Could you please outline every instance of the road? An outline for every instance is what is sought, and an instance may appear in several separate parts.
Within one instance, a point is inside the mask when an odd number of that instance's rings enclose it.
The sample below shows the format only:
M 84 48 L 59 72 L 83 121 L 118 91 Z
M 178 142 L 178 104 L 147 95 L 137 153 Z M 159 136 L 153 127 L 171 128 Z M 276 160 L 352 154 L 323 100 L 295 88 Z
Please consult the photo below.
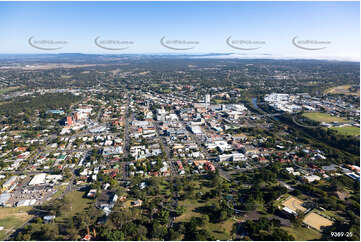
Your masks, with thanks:
M 293 123 L 294 123 L 299 126 L 306 128 L 319 128 L 319 126 L 310 126 L 302 124 L 296 121 L 296 116 L 293 116 L 292 119 Z
M 128 119 L 129 115 L 129 110 L 130 98 L 128 93 L 127 92 L 126 103 L 126 107 L 124 115 L 125 116 L 124 123 L 123 150 L 123 163 L 122 161 L 121 166 L 123 173 L 123 180 L 125 180 L 129 177 L 128 170 L 128 162 L 126 162 L 127 159 L 129 155 L 129 122 L 133 120 L 134 116 L 134 113 L 131 114 L 131 118 L 130 120 Z
M 214 161 L 217 158 L 215 157 L 210 155 L 208 151 L 202 144 L 202 143 L 197 136 L 190 131 L 187 130 L 188 133 L 191 137 L 194 142 L 196 142 L 197 145 L 203 154 L 205 154 L 205 158 L 209 160 L 215 167 L 218 171 L 220 176 L 225 179 L 225 180 L 230 181 L 231 177 L 229 173 L 223 170 L 223 169 L 218 163 Z M 182 123 L 185 127 L 187 126 L 185 122 L 182 119 Z
M 153 124 L 156 130 L 157 139 L 160 141 L 164 149 L 163 149 L 166 155 L 167 162 L 171 170 L 171 176 L 178 176 L 178 169 L 175 164 L 176 160 L 172 159 L 170 155 L 169 147 L 165 140 L 160 136 L 159 131 L 159 127 L 158 122 L 154 121 L 153 120 Z

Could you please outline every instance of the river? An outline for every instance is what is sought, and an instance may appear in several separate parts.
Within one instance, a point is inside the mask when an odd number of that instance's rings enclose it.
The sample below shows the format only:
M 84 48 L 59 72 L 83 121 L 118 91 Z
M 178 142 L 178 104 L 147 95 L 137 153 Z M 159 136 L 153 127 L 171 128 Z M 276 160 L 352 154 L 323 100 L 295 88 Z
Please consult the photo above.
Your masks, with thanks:
M 257 104 L 257 98 L 255 97 L 251 99 L 251 101 L 255 109 L 258 109 L 263 111 Z M 277 117 L 273 116 L 271 116 L 271 118 L 277 121 L 279 121 L 279 119 Z

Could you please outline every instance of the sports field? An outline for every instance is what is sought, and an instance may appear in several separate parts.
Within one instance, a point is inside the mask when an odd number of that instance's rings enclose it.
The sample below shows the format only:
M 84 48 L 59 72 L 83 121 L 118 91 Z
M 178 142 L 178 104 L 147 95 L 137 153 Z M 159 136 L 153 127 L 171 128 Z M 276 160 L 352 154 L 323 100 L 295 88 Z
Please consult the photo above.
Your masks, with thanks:
M 303 116 L 311 120 L 313 120 L 319 122 L 347 122 L 349 121 L 342 118 L 333 116 L 329 115 L 331 114 L 324 113 L 314 112 L 310 112 L 308 113 L 304 113 Z
M 340 135 L 351 136 L 360 136 L 360 128 L 358 127 L 351 126 L 348 126 L 344 127 L 333 127 L 329 129 L 336 130 Z
M 312 212 L 308 214 L 307 215 L 303 221 L 305 224 L 319 231 L 321 231 L 323 226 L 324 227 L 330 226 L 334 223 L 332 221 L 324 217 L 317 214 L 317 213 Z
M 288 197 L 282 204 L 284 206 L 295 211 L 299 210 L 303 212 L 306 211 L 306 208 L 302 206 L 303 203 L 304 202 L 292 196 Z

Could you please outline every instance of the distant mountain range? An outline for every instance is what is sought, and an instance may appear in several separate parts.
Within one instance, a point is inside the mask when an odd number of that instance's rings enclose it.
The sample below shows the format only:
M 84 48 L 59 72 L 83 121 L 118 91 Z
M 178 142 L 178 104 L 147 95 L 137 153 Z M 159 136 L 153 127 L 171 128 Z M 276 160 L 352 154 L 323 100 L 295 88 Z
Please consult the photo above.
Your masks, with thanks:
M 90 61 L 109 61 L 111 62 L 116 60 L 150 58 L 177 58 L 181 59 L 188 58 L 197 58 L 226 59 L 289 59 L 330 60 L 359 62 L 359 60 L 346 58 L 334 57 L 325 56 L 325 57 L 320 56 L 316 57 L 304 56 L 275 56 L 271 54 L 267 53 L 252 54 L 244 53 L 201 53 L 197 54 L 181 53 L 155 53 L 147 54 L 149 53 L 129 54 L 95 54 L 73 53 L 43 54 L 0 54 L 0 60 L 5 60 L 12 61 L 16 60 L 25 61 L 33 61 L 37 60 L 41 61 L 46 59 L 56 61 L 58 62 L 63 61 L 79 62 Z

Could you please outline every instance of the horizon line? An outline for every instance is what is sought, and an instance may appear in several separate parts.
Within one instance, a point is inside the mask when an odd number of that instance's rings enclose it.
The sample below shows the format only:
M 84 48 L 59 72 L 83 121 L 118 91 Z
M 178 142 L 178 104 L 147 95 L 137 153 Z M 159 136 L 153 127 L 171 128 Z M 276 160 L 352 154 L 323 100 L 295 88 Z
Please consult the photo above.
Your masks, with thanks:
M 360 57 L 340 56 L 285 56 L 278 56 L 271 54 L 267 53 L 255 54 L 228 52 L 213 52 L 183 53 L 161 52 L 125 53 L 95 53 L 73 52 L 59 52 L 57 53 L 0 53 L 0 56 L 7 55 L 11 56 L 22 55 L 69 55 L 73 54 L 84 55 L 92 55 L 115 56 L 132 56 L 139 55 L 148 56 L 152 55 L 159 56 L 167 56 L 171 57 L 182 56 L 196 57 L 217 59 L 262 59 L 285 60 L 310 60 L 337 61 L 356 62 L 360 62 Z

